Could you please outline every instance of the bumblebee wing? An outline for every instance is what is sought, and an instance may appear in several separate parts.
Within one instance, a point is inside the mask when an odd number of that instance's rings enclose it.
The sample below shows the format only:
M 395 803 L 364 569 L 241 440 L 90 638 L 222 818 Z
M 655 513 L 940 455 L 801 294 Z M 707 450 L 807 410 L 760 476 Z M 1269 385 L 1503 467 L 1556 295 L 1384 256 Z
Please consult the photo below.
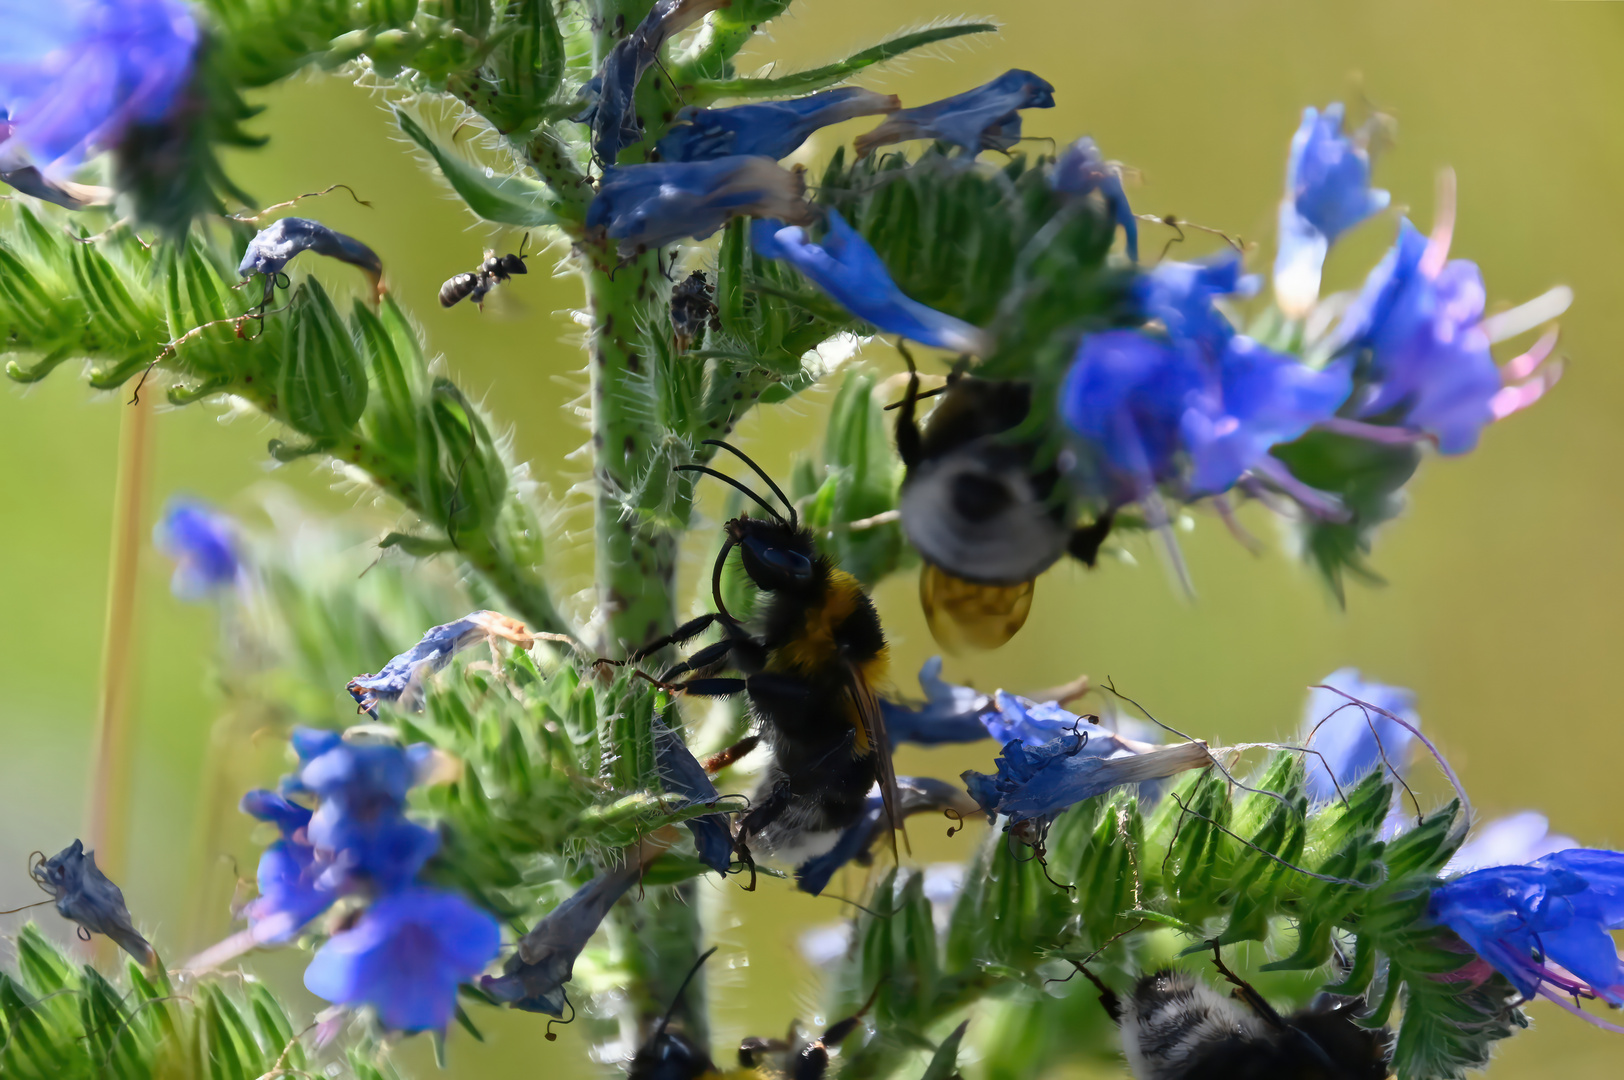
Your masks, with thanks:
M 883 805 L 891 828 L 890 836 L 893 855 L 897 854 L 896 832 L 902 832 L 904 844 L 911 851 L 899 807 L 900 797 L 891 748 L 877 694 L 860 668 L 849 660 L 845 664 L 847 686 L 853 702 L 858 732 L 858 744 L 860 749 L 866 739 L 869 752 L 877 754 L 878 778 Z
M 968 648 L 988 650 L 997 648 L 1008 642 L 1021 628 L 1029 615 L 1035 583 L 1029 580 L 1010 585 L 981 585 L 956 577 L 928 561 L 922 567 L 919 585 L 920 600 L 933 638 L 948 652 L 957 654 Z

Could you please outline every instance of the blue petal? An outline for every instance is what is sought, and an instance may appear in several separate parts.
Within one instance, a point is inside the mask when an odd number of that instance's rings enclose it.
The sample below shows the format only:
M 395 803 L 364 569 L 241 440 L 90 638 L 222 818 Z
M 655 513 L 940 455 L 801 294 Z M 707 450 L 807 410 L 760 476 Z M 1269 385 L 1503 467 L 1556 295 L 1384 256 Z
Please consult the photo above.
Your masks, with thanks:
M 854 141 L 859 158 L 880 146 L 917 139 L 940 140 L 963 148 L 971 156 L 983 150 L 1007 151 L 1019 140 L 1021 131 L 1019 109 L 1054 107 L 1053 86 L 1029 71 L 1013 69 L 982 86 L 930 104 L 893 113 L 882 125 Z
M 618 166 L 607 169 L 587 213 L 586 226 L 603 229 L 625 249 L 652 250 L 685 238 L 704 239 L 723 227 L 733 217 L 750 216 L 809 221 L 808 210 L 803 198 L 804 181 L 766 156 L 732 156 L 703 161 Z
M 1305 756 L 1309 797 L 1319 804 L 1337 799 L 1337 783 L 1345 794 L 1369 773 L 1382 765 L 1383 753 L 1395 769 L 1405 769 L 1415 735 L 1404 726 L 1376 712 L 1368 712 L 1330 690 L 1311 690 L 1302 721 L 1303 736 L 1318 754 Z M 1357 669 L 1344 668 L 1327 675 L 1321 682 L 1393 714 L 1419 728 L 1420 720 L 1414 706 L 1414 693 L 1404 688 L 1365 681 Z
M 574 963 L 612 906 L 639 879 L 640 869 L 634 861 L 615 870 L 598 874 L 534 926 L 520 941 L 518 952 L 504 965 L 504 975 L 498 978 L 487 977 L 480 982 L 483 989 L 498 1000 L 521 1009 L 562 1017 L 565 1000 L 563 986 L 571 978 Z
M 689 800 L 688 805 L 716 803 L 719 795 L 704 768 L 687 748 L 682 739 L 656 717 L 651 723 L 656 760 L 662 783 L 668 792 L 681 795 Z M 701 860 L 720 873 L 726 874 L 731 865 L 733 848 L 731 831 L 725 814 L 714 814 L 686 821 Z
M 663 162 L 692 162 L 736 155 L 750 155 L 781 159 L 796 151 L 815 130 L 856 117 L 895 110 L 900 105 L 896 97 L 858 88 L 842 88 L 791 100 L 756 103 L 721 109 L 684 108 L 678 115 L 676 124 L 657 145 Z
M 880 703 L 887 733 L 894 747 L 906 743 L 933 745 L 978 741 L 989 736 L 983 718 L 993 707 L 992 699 L 969 688 L 948 683 L 940 677 L 942 657 L 934 656 L 926 660 L 920 669 L 918 680 L 926 695 L 924 706 L 914 708 L 883 698 Z
M 821 243 L 813 243 L 801 227 L 774 228 L 771 222 L 759 222 L 751 231 L 757 255 L 785 260 L 854 315 L 884 331 L 949 351 L 985 355 L 991 348 L 987 333 L 961 320 L 935 310 L 904 295 L 873 248 L 833 209 L 826 211 L 826 231 Z
M 176 568 L 171 585 L 172 592 L 183 599 L 195 600 L 216 589 L 231 585 L 237 580 L 240 568 L 234 521 L 200 502 L 176 498 L 169 503 L 152 533 L 155 546 L 176 562 Z
M 1138 237 L 1137 220 L 1128 202 L 1119 173 L 1106 162 L 1092 138 L 1085 136 L 1075 141 L 1056 161 L 1051 177 L 1051 184 L 1057 192 L 1079 198 L 1098 191 L 1117 224 L 1123 229 L 1128 257 L 1132 262 L 1138 262 Z
M 1387 191 L 1369 188 L 1370 162 L 1366 148 L 1343 133 L 1343 106 L 1336 102 L 1321 114 L 1311 107 L 1305 109 L 1302 124 L 1293 139 L 1288 160 L 1287 199 L 1306 222 L 1332 244 L 1342 234 L 1385 208 L 1391 199 Z
M 863 813 L 856 822 L 843 831 L 832 848 L 822 855 L 809 859 L 796 868 L 795 877 L 798 889 L 815 896 L 820 895 L 834 873 L 866 850 L 884 813 L 883 802 L 878 796 L 871 796 Z
M 393 658 L 375 675 L 362 675 L 352 680 L 346 687 L 363 710 L 375 716 L 379 703 L 389 703 L 404 711 L 421 711 L 426 678 L 446 667 L 457 653 L 492 638 L 493 618 L 506 619 L 494 612 L 476 611 L 461 619 L 431 628 L 416 645 Z
M 1013 740 L 1004 746 L 994 777 L 970 771 L 962 776 L 969 790 L 990 817 L 1002 813 L 1013 823 L 1051 816 L 1074 804 L 1123 785 L 1168 777 L 1178 772 L 1207 765 L 1211 760 L 1204 744 L 1188 743 L 1110 757 L 1086 751 L 1089 740 L 1068 734 L 1036 747 Z

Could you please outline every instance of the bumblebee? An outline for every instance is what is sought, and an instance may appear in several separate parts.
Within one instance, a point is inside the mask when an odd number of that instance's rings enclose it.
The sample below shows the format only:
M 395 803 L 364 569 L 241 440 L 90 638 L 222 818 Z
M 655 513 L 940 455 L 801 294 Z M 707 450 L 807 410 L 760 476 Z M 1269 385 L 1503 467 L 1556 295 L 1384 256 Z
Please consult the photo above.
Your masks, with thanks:
M 470 297 L 475 304 L 482 307 L 485 296 L 499 284 L 508 281 L 512 275 L 527 274 L 525 248 L 528 241 L 527 233 L 518 253 L 498 256 L 494 251 L 487 250 L 483 261 L 475 271 L 456 275 L 445 282 L 439 290 L 439 300 L 442 306 L 448 308 Z
M 1384 1080 L 1389 1076 L 1393 1037 L 1389 1028 L 1371 1029 L 1358 1024 L 1364 1002 L 1324 995 L 1310 1006 L 1282 1017 L 1257 991 L 1227 968 L 1214 944 L 1214 962 L 1220 974 L 1236 988 L 1232 996 L 1224 996 L 1206 982 L 1190 974 L 1166 970 L 1142 977 L 1126 1003 L 1081 964 L 1076 966 L 1101 990 L 1101 1003 L 1120 1029 L 1124 1053 L 1138 1080 Z
M 919 597 L 934 639 L 950 652 L 969 647 L 988 649 L 1002 646 L 1023 626 L 1030 611 L 1035 579 L 1067 553 L 1092 567 L 1113 523 L 1109 512 L 1085 526 L 1075 528 L 1056 466 L 1037 464 L 1038 443 L 1015 433 L 1031 412 L 1031 387 L 1021 381 L 987 380 L 959 373 L 952 375 L 923 432 L 917 426 L 918 375 L 909 357 L 909 380 L 896 425 L 896 446 L 906 469 L 899 501 L 901 528 L 923 559 Z
M 705 442 L 736 455 L 761 478 L 786 509 L 783 515 L 743 483 L 697 463 L 677 468 L 715 477 L 741 490 L 764 510 L 768 517 L 739 517 L 725 523 L 726 541 L 715 562 L 712 584 L 715 609 L 631 654 L 633 664 L 671 645 L 689 641 L 718 623 L 725 635 L 666 671 L 658 682 L 685 694 L 718 697 L 745 693 L 772 756 L 749 810 L 739 821 L 738 852 L 748 864 L 756 841 L 777 859 L 794 866 L 829 851 L 843 831 L 865 815 L 867 794 L 878 782 L 894 848 L 896 829 L 901 829 L 897 781 L 875 687 L 886 680 L 888 650 L 878 614 L 857 580 L 817 551 L 812 532 L 799 525 L 796 511 L 781 489 L 741 451 L 718 439 Z M 737 547 L 744 571 L 765 598 L 760 635 L 751 633 L 727 611 L 722 594 L 723 566 Z M 743 677 L 719 677 L 726 668 Z
M 765 1080 L 769 1076 L 782 1076 L 790 1080 L 822 1080 L 829 1065 L 829 1052 L 856 1030 L 874 1000 L 873 996 L 859 1012 L 830 1026 L 820 1037 L 805 1042 L 800 1038 L 796 1024 L 792 1024 L 786 1041 L 749 1037 L 742 1040 L 738 1052 L 739 1068 L 723 1071 L 714 1064 L 707 1052 L 684 1034 L 670 1029 L 671 1011 L 658 1024 L 648 1041 L 638 1050 L 630 1066 L 628 1080 Z M 692 971 L 676 995 L 679 1001 L 693 975 Z M 714 947 L 699 958 L 694 971 L 715 951 Z M 774 1067 L 773 1057 L 783 1057 L 783 1068 Z

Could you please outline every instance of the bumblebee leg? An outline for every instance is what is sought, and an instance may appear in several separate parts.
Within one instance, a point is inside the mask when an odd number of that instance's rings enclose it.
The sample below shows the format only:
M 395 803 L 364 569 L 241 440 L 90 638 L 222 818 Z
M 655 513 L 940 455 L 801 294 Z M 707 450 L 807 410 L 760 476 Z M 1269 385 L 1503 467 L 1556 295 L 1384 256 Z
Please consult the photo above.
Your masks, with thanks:
M 822 1080 L 827 1071 L 829 1063 L 829 1054 L 821 1039 L 807 1045 L 797 1056 L 790 1074 L 792 1080 Z
M 787 780 L 783 780 L 774 786 L 768 797 L 753 808 L 739 820 L 739 838 L 741 844 L 746 844 L 751 837 L 761 832 L 775 821 L 787 809 L 792 797 L 791 787 Z
M 1092 524 L 1074 529 L 1068 541 L 1067 548 L 1068 553 L 1089 567 L 1095 567 L 1100 549 L 1112 530 L 1114 522 L 1114 511 L 1109 510 L 1101 514 Z
M 661 681 L 670 682 L 683 675 L 713 667 L 729 656 L 735 647 L 735 640 L 728 638 L 724 639 L 699 650 L 683 661 L 668 669 L 661 677 Z
M 895 440 L 899 456 L 907 469 L 912 470 L 921 460 L 921 435 L 916 420 L 916 405 L 919 394 L 919 382 L 917 370 L 910 354 L 899 342 L 898 348 L 907 364 L 909 372 L 907 391 L 901 404 L 895 431 Z
M 628 656 L 627 662 L 637 662 L 672 645 L 685 642 L 705 631 L 717 620 L 718 616 L 713 612 L 695 618 L 683 624 L 668 634 L 646 643 Z
M 1259 992 L 1225 965 L 1221 957 L 1221 946 L 1215 938 L 1211 943 L 1213 951 L 1213 961 L 1216 968 L 1225 980 L 1237 988 L 1235 996 L 1244 1002 L 1269 1024 L 1277 1029 L 1285 1029 L 1287 1024 Z
M 707 758 L 703 763 L 705 770 L 709 773 L 714 774 L 734 763 L 755 749 L 761 740 L 759 735 L 750 735 L 731 746 Z
M 1074 967 L 1090 981 L 1100 992 L 1099 1001 L 1114 1023 L 1120 1026 L 1123 1010 L 1119 996 L 1101 980 L 1082 962 L 1072 961 Z
M 722 697 L 733 696 L 745 691 L 748 685 L 746 679 L 726 678 L 705 678 L 703 679 L 693 679 L 676 684 L 676 687 L 685 693 L 696 696 L 713 697 Z
M 766 1055 L 785 1052 L 791 1048 L 788 1043 L 780 1040 L 751 1036 L 742 1040 L 739 1047 L 738 1056 L 740 1066 L 744 1068 L 755 1068 L 765 1063 Z

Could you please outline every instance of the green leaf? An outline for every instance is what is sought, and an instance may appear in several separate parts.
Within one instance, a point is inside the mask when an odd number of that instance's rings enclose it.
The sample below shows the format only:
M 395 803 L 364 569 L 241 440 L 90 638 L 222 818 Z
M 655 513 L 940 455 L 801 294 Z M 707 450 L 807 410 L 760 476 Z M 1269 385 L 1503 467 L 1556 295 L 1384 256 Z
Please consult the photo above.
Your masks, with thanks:
M 973 34 L 995 32 L 999 25 L 989 22 L 948 22 L 899 36 L 859 52 L 839 62 L 777 78 L 741 78 L 697 81 L 684 97 L 689 105 L 705 106 L 723 98 L 747 98 L 778 97 L 808 93 L 845 80 L 874 65 L 888 61 L 918 48 Z
M 950 1080 L 956 1075 L 958 1050 L 970 1022 L 966 1020 L 959 1024 L 937 1049 L 920 1080 Z
M 474 165 L 441 146 L 414 120 L 402 109 L 394 112 L 401 131 L 433 158 L 446 180 L 474 213 L 485 220 L 520 227 L 536 227 L 579 224 L 578 220 L 566 216 L 563 206 L 546 185 L 520 176 L 497 177 L 494 171 Z

